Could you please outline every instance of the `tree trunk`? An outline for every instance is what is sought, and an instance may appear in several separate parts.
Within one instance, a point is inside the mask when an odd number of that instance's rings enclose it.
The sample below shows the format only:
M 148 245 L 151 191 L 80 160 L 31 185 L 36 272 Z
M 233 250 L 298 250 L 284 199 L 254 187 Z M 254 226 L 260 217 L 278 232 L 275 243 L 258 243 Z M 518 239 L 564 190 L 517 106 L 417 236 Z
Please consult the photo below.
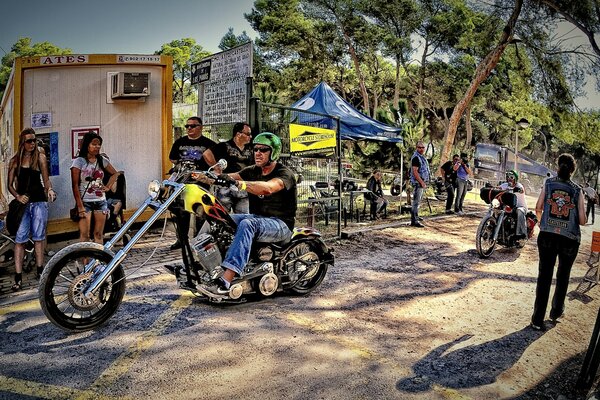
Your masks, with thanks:
M 466 125 L 466 135 L 465 145 L 464 147 L 466 151 L 471 145 L 472 139 L 472 135 L 471 114 L 471 106 L 469 105 L 466 110 L 465 127 Z
M 396 64 L 395 83 L 393 101 L 393 107 L 397 109 L 399 108 L 399 101 L 400 79 L 400 57 L 396 55 Z
M 360 68 L 360 64 L 357 57 L 355 49 L 348 35 L 344 31 L 344 37 L 349 49 L 349 52 L 355 68 L 359 82 L 359 86 L 362 98 L 363 98 L 363 104 L 364 112 L 367 116 L 371 116 L 370 112 L 370 108 L 369 99 L 366 87 L 364 80 L 364 77 Z
M 463 97 L 456 105 L 450 118 L 449 124 L 445 136 L 444 145 L 440 160 L 440 165 L 446 162 L 449 158 L 455 138 L 458 125 L 461 117 L 473 98 L 481 83 L 485 81 L 498 62 L 506 47 L 512 40 L 515 25 L 522 8 L 523 0 L 515 0 L 515 6 L 511 16 L 504 28 L 498 44 L 478 65 L 470 85 Z

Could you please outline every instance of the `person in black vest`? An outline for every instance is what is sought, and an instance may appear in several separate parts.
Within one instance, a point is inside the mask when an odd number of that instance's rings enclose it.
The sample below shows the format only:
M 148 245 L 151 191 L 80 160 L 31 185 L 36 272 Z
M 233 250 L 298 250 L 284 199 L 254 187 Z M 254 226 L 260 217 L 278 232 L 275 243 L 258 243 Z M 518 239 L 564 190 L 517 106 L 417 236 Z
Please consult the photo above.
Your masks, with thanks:
M 444 185 L 447 193 L 447 197 L 445 209 L 445 214 L 453 214 L 452 206 L 454 201 L 455 196 L 455 192 L 457 185 L 457 173 L 454 166 L 460 162 L 460 157 L 457 153 L 452 156 L 452 160 L 449 160 L 440 167 L 440 171 L 442 176 L 444 180 Z
M 560 155 L 558 159 L 558 173 L 556 177 L 548 178 L 543 187 L 536 204 L 536 214 L 539 222 L 540 230 L 538 237 L 539 267 L 534 308 L 530 325 L 532 329 L 542 331 L 546 329 L 544 321 L 555 265 L 558 257 L 558 265 L 556 279 L 556 285 L 549 317 L 554 322 L 563 315 L 565 298 L 568 286 L 571 268 L 577 256 L 581 238 L 580 226 L 586 223 L 583 194 L 581 187 L 572 181 L 571 177 L 576 168 L 576 163 L 573 156 L 565 153 Z
M 410 181 L 413 188 L 413 197 L 411 215 L 411 222 L 410 226 L 422 228 L 425 226 L 420 221 L 421 219 L 418 214 L 420 203 L 426 189 L 430 178 L 430 172 L 428 160 L 424 157 L 425 147 L 424 142 L 420 141 L 416 144 L 416 149 L 411 158 Z
M 34 244 L 35 257 L 37 269 L 36 273 L 38 278 L 43 271 L 44 251 L 48 214 L 48 201 L 53 202 L 57 196 L 52 188 L 47 167 L 46 156 L 39 151 L 34 129 L 28 128 L 21 131 L 17 153 L 10 159 L 8 175 L 8 190 L 15 199 L 26 206 L 25 210 L 15 237 L 15 282 L 11 290 L 16 291 L 22 289 L 22 274 L 25 249 L 25 244 L 29 239 L 30 233 Z
M 237 122 L 233 127 L 232 138 L 225 142 L 218 143 L 213 147 L 205 151 L 203 157 L 207 164 L 211 166 L 215 165 L 219 159 L 224 159 L 227 161 L 227 168 L 221 172 L 228 173 L 237 172 L 254 163 L 252 148 L 250 143 L 252 139 L 252 134 L 250 125 L 245 122 Z M 220 202 L 229 210 L 235 213 L 249 213 L 249 206 L 248 193 L 244 190 L 237 190 L 236 188 L 224 187 L 219 187 L 216 194 Z
M 188 134 L 176 140 L 173 144 L 169 154 L 170 161 L 174 164 L 181 160 L 191 160 L 195 162 L 198 169 L 205 170 L 209 167 L 208 163 L 204 160 L 203 155 L 207 150 L 216 145 L 214 141 L 202 135 L 203 123 L 201 118 L 197 116 L 193 116 L 188 119 L 185 125 Z M 185 218 L 180 221 L 181 227 L 184 232 L 189 232 L 190 220 Z M 181 242 L 178 240 L 169 247 L 173 250 L 181 248 Z

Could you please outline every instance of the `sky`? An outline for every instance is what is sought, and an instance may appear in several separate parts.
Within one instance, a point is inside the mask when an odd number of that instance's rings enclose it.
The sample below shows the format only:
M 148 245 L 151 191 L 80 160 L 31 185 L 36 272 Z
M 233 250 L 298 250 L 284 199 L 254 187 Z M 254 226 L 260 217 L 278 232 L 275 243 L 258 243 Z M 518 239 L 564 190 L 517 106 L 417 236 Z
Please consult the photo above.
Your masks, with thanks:
M 255 0 L 0 0 L 3 18 L 0 24 L 0 57 L 10 50 L 11 46 L 21 37 L 30 37 L 34 43 L 47 41 L 61 48 L 69 48 L 76 54 L 151 54 L 160 49 L 161 45 L 177 39 L 191 37 L 207 51 L 219 52 L 218 44 L 231 26 L 235 35 L 240 35 L 244 31 L 253 39 L 257 36 L 242 14 L 251 12 Z

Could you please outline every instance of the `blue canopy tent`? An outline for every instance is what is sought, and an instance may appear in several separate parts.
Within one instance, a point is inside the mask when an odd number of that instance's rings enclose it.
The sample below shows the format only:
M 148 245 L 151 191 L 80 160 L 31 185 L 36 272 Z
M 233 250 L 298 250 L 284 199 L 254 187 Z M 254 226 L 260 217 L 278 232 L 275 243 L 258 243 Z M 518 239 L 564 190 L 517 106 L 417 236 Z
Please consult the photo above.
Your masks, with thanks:
M 340 117 L 340 134 L 342 140 L 371 140 L 393 142 L 402 142 L 401 132 L 401 128 L 386 125 L 359 112 L 355 108 L 342 98 L 325 82 L 321 82 L 311 91 L 291 106 L 293 108 Z M 334 124 L 331 118 L 323 117 L 318 123 L 325 127 L 331 128 Z M 302 123 L 303 116 L 299 115 L 297 122 Z M 311 116 L 311 122 L 315 122 L 314 116 Z

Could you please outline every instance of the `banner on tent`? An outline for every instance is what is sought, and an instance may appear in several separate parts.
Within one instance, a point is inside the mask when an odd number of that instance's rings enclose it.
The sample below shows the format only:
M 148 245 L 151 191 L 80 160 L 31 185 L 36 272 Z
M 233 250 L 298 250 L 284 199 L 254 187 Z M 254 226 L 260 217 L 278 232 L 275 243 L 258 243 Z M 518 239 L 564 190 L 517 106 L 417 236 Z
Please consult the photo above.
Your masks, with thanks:
M 336 131 L 332 129 L 328 129 L 309 126 L 296 124 L 289 124 L 290 138 L 290 152 L 296 154 L 312 151 L 336 147 Z

